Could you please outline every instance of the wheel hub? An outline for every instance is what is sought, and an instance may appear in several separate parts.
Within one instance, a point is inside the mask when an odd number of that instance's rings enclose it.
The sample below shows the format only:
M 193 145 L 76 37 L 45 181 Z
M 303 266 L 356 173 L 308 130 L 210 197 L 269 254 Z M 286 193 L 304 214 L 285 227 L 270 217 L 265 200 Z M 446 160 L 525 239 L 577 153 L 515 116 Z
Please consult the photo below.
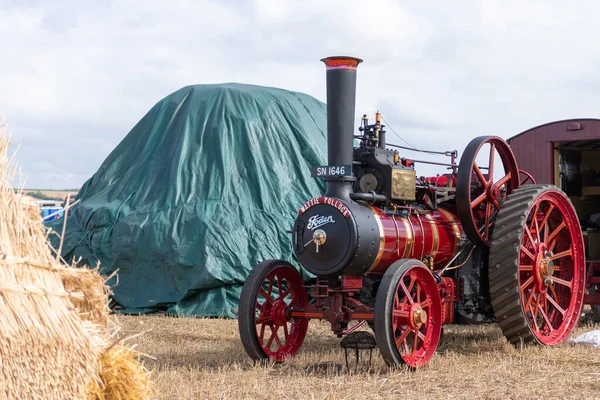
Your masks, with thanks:
M 427 322 L 427 315 L 426 311 L 422 309 L 420 305 L 415 304 L 411 309 L 410 316 L 411 314 L 411 323 L 415 328 L 419 329 L 423 324 Z
M 554 275 L 555 269 L 554 263 L 552 259 L 553 253 L 547 250 L 547 246 L 542 242 L 538 247 L 536 254 L 535 264 L 534 267 L 536 279 L 538 283 L 539 288 L 542 293 L 545 292 L 547 286 L 552 283 L 552 276 Z
M 500 196 L 500 191 L 496 184 L 490 184 L 487 189 L 487 197 L 491 200 L 498 200 L 498 199 Z
M 287 304 L 282 300 L 278 300 L 274 302 L 274 303 L 270 311 L 272 321 L 275 325 L 280 326 L 284 325 L 288 320 L 286 316 Z

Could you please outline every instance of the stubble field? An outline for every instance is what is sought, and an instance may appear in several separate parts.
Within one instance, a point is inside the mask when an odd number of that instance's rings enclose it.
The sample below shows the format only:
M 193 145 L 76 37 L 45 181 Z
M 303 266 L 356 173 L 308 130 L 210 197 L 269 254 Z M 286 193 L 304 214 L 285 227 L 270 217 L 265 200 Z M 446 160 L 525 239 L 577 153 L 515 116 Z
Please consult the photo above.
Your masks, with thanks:
M 331 334 L 327 324 L 311 320 L 304 346 L 296 357 L 283 364 L 264 366 L 253 366 L 242 347 L 237 330 L 237 320 L 211 319 L 185 319 L 156 316 L 119 316 L 114 317 L 122 325 L 121 336 L 142 334 L 130 340 L 144 356 L 144 363 L 151 371 L 159 399 L 378 399 L 387 398 L 428 399 L 456 398 L 525 399 L 596 399 L 600 398 L 600 350 L 584 346 L 566 345 L 552 349 L 529 346 L 519 348 L 509 345 L 496 325 L 464 326 L 447 326 L 437 353 L 426 368 L 414 372 L 388 369 L 376 349 L 373 353 L 373 360 L 370 370 L 365 357 L 361 357 L 361 367 L 357 375 L 344 371 L 344 354 L 336 337 Z M 574 335 L 600 328 L 600 326 L 583 325 Z

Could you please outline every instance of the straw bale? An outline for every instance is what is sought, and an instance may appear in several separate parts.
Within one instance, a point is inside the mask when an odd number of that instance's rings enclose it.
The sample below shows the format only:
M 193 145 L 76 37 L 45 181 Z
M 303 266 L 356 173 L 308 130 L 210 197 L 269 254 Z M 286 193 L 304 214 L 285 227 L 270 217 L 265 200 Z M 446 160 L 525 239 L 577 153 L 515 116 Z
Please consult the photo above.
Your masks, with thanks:
M 68 266 L 52 253 L 47 241 L 47 232 L 41 221 L 39 208 L 23 204 L 21 193 L 15 193 L 11 186 L 16 167 L 14 160 L 8 158 L 8 140 L 3 133 L 0 124 L 0 399 L 26 399 L 30 398 L 63 399 L 145 398 L 148 393 L 149 384 L 147 371 L 133 359 L 136 352 L 121 345 L 110 346 L 111 330 L 115 328 L 110 324 L 108 304 L 109 289 L 98 270 Z M 107 375 L 111 378 L 110 382 L 102 381 Z M 139 390 L 125 390 L 128 385 Z

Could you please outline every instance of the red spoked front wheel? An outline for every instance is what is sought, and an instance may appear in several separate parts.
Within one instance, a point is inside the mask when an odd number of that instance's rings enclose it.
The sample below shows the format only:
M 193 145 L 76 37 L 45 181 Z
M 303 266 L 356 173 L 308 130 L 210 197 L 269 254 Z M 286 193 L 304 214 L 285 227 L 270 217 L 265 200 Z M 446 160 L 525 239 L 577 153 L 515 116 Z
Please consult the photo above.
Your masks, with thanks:
M 375 332 L 377 341 L 381 354 L 388 365 L 397 366 L 405 364 L 414 369 L 424 366 L 430 361 L 436 350 L 441 336 L 442 320 L 442 312 L 440 295 L 434 277 L 424 264 L 416 260 L 410 259 L 401 259 L 390 266 L 382 278 L 377 294 L 375 304 Z
M 308 304 L 308 297 L 299 272 L 289 263 L 279 260 L 269 260 L 258 264 L 248 277 L 243 287 L 240 299 L 239 317 L 238 322 L 241 340 L 246 351 L 250 357 L 256 360 L 262 360 L 271 359 L 277 362 L 281 362 L 297 353 L 303 343 L 308 328 L 308 320 L 303 318 L 295 319 L 291 318 L 290 311 L 292 307 L 305 308 Z
M 490 252 L 489 274 L 492 302 L 497 319 L 505 335 L 511 342 L 530 341 L 549 346 L 557 345 L 566 341 L 578 323 L 582 311 L 585 288 L 585 263 L 583 238 L 575 209 L 566 195 L 556 187 L 549 185 L 526 185 L 514 192 L 506 202 L 507 213 L 500 212 Z
M 520 186 L 519 171 L 516 160 L 509 146 L 502 138 L 493 136 L 482 136 L 472 140 L 466 148 L 461 158 L 457 174 L 456 203 L 458 215 L 466 235 L 475 244 L 489 246 L 490 242 L 491 226 L 494 222 L 507 196 Z

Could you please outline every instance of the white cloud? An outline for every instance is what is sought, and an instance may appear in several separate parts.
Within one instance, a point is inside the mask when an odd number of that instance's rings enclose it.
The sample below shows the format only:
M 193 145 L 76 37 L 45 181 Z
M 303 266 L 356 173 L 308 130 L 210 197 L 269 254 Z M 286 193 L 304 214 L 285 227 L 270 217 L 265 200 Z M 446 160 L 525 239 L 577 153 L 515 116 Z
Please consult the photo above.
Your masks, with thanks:
M 364 58 L 358 77 L 357 115 L 379 108 L 388 122 L 413 145 L 428 148 L 462 150 L 472 137 L 493 133 L 506 138 L 540 123 L 571 117 L 596 117 L 600 106 L 600 80 L 595 70 L 600 61 L 600 48 L 596 43 L 596 16 L 600 8 L 596 2 L 576 2 L 457 1 L 399 2 L 394 0 L 364 1 L 323 0 L 177 1 L 100 2 L 0 2 L 0 32 L 3 60 L 0 64 L 0 111 L 6 116 L 14 140 L 22 143 L 18 158 L 31 186 L 64 187 L 78 186 L 97 169 L 104 158 L 154 103 L 184 85 L 236 81 L 303 91 L 325 101 L 325 73 L 318 60 L 327 55 L 348 54 Z M 417 173 L 435 173 L 438 168 L 425 168 Z

